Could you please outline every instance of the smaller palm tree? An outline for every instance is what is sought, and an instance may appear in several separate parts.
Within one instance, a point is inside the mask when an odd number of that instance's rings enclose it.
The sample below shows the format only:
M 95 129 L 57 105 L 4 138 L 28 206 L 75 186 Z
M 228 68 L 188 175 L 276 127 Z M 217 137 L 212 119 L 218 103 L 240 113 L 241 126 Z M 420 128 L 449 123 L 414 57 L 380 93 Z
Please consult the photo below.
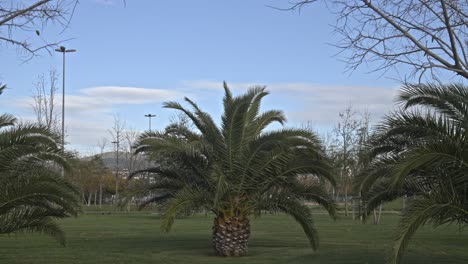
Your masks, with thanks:
M 61 243 L 65 245 L 65 238 L 64 233 L 58 225 L 55 219 L 71 216 L 76 216 L 80 207 L 80 199 L 78 191 L 59 174 L 60 168 L 67 168 L 66 156 L 59 147 L 59 137 L 52 134 L 46 129 L 36 125 L 18 124 L 13 116 L 4 113 L 0 118 L 0 234 L 8 234 L 16 232 L 29 231 L 51 235 Z
M 164 107 L 179 110 L 196 129 L 190 129 L 188 123 L 176 123 L 169 125 L 165 132 L 148 132 L 140 137 L 135 153 L 147 153 L 159 166 L 134 173 L 150 172 L 155 175 L 154 182 L 139 191 L 151 196 L 142 205 L 154 202 L 164 203 L 162 229 L 169 231 L 178 213 L 190 211 L 209 211 L 214 214 L 213 233 L 213 243 L 216 253 L 223 256 L 239 256 L 247 254 L 250 231 L 250 217 L 265 211 L 280 211 L 291 215 L 302 227 L 314 250 L 318 245 L 317 231 L 314 226 L 311 212 L 305 202 L 310 201 L 323 206 L 334 219 L 336 206 L 320 184 L 327 181 L 335 184 L 328 161 L 322 151 L 321 142 L 314 133 L 304 129 L 294 129 L 266 130 L 269 125 L 275 122 L 282 124 L 286 121 L 283 112 L 276 110 L 259 113 L 261 101 L 267 94 L 264 87 L 254 87 L 238 97 L 234 97 L 225 83 L 224 110 L 219 128 L 210 115 L 202 110 L 191 99 L 185 98 L 186 102 L 193 107 L 193 112 L 174 102 L 166 103 Z M 315 179 L 318 184 L 300 182 L 300 175 Z
M 394 250 L 390 258 L 390 263 L 399 263 L 411 237 L 421 225 L 429 222 L 437 226 L 449 223 L 457 223 L 465 226 L 468 222 L 468 129 L 468 88 L 463 85 L 443 85 L 420 84 L 404 86 L 397 100 L 403 105 L 401 111 L 390 114 L 378 128 L 370 150 L 372 158 L 368 170 L 364 173 L 359 181 L 359 185 L 367 204 L 367 214 L 382 203 L 404 196 L 412 197 L 412 201 L 404 212 L 398 228 L 398 235 L 395 241 Z

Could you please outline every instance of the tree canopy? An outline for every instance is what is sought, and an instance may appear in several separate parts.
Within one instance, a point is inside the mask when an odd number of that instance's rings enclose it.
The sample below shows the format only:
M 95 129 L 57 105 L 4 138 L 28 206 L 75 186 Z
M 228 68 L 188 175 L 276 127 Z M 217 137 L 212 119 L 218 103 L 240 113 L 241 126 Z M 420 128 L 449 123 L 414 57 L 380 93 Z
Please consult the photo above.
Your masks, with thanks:
M 420 81 L 426 76 L 438 80 L 442 71 L 452 73 L 468 80 L 468 2 L 455 0 L 388 0 L 382 1 L 360 0 L 332 0 L 330 1 L 323 1 L 337 17 L 337 22 L 334 26 L 335 31 L 341 38 L 336 45 L 346 57 L 348 70 L 353 70 L 364 64 L 371 63 L 377 63 L 377 67 L 371 71 L 385 71 L 392 69 L 398 71 L 401 66 L 408 66 L 411 71 L 411 75 L 404 78 L 410 78 L 414 77 Z M 320 1 L 322 0 L 301 0 L 294 3 L 289 9 L 297 9 Z
M 313 224 L 312 215 L 305 201 L 314 202 L 324 207 L 332 217 L 335 217 L 335 205 L 320 183 L 324 181 L 335 183 L 328 161 L 323 152 L 321 142 L 315 134 L 305 129 L 284 128 L 277 130 L 266 130 L 269 125 L 276 122 L 282 124 L 286 121 L 284 114 L 278 110 L 260 111 L 261 100 L 268 94 L 264 87 L 253 87 L 240 96 L 233 96 L 230 90 L 225 83 L 224 109 L 221 120 L 221 125 L 217 126 L 212 117 L 189 98 L 184 99 L 192 108 L 192 111 L 175 102 L 167 102 L 164 107 L 181 111 L 197 129 L 192 130 L 183 123 L 174 123 L 163 132 L 148 132 L 141 136 L 136 149 L 137 153 L 146 153 L 158 163 L 158 157 L 162 156 L 171 158 L 172 166 L 158 166 L 141 171 L 155 174 L 153 183 L 143 191 L 151 195 L 147 202 L 165 202 L 163 229 L 169 230 L 179 212 L 203 210 L 215 213 L 214 235 L 214 243 L 217 253 L 223 255 L 246 255 L 246 239 L 249 233 L 248 217 L 253 214 L 258 215 L 263 211 L 281 211 L 291 215 L 303 228 L 314 250 L 318 245 L 317 232 Z M 305 184 L 299 181 L 301 175 L 316 179 Z M 239 244 L 231 245 L 230 240 L 237 236 Z
M 437 226 L 449 223 L 464 225 L 468 223 L 468 148 L 467 140 L 468 114 L 468 88 L 460 84 L 443 85 L 429 84 L 405 85 L 400 92 L 398 99 L 402 106 L 402 110 L 389 114 L 384 121 L 378 128 L 376 136 L 372 139 L 371 156 L 371 161 L 367 170 L 362 175 L 358 183 L 366 204 L 367 215 L 373 209 L 382 203 L 406 196 L 411 198 L 409 205 L 404 212 L 398 228 L 398 233 L 390 263 L 399 263 L 409 240 L 419 227 L 429 222 Z

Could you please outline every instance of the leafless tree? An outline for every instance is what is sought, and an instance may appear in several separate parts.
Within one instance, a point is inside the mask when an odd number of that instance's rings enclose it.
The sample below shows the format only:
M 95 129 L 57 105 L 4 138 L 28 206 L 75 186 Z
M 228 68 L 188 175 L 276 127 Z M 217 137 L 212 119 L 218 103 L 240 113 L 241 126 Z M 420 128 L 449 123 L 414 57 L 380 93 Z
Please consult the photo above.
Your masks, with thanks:
M 123 136 L 123 142 L 122 146 L 125 164 L 124 170 L 125 168 L 126 173 L 130 173 L 134 171 L 142 169 L 146 166 L 147 162 L 143 154 L 139 154 L 135 155 L 133 148 L 138 139 L 140 135 L 140 132 L 133 128 L 129 128 L 124 131 Z M 126 198 L 129 199 L 127 206 L 127 211 L 130 211 L 130 205 L 132 200 L 133 202 L 134 196 Z
M 345 215 L 349 214 L 349 202 L 353 201 L 353 219 L 355 215 L 355 211 L 354 202 L 359 202 L 359 191 L 354 188 L 354 181 L 359 174 L 366 168 L 368 160 L 367 151 L 367 145 L 371 134 L 370 121 L 370 116 L 368 111 L 357 111 L 350 105 L 339 113 L 339 119 L 332 131 L 327 134 L 324 139 L 325 147 L 325 151 L 331 159 L 334 174 L 337 175 L 337 186 L 333 191 L 337 199 L 342 198 L 344 202 Z
M 35 85 L 35 90 L 32 97 L 33 99 L 33 105 L 32 103 L 33 110 L 36 116 L 36 121 L 40 124 L 44 126 L 48 129 L 53 132 L 60 133 L 60 119 L 59 114 L 56 109 L 56 103 L 55 99 L 56 97 L 58 77 L 57 70 L 51 69 L 47 76 L 43 74 L 39 76 Z
M 119 166 L 121 145 L 123 138 L 123 134 L 126 126 L 125 121 L 124 122 L 120 116 L 121 115 L 115 115 L 114 118 L 114 122 L 113 127 L 108 131 L 111 135 L 113 141 L 111 143 L 115 144 L 116 166 L 115 170 L 114 168 L 115 174 L 115 198 L 117 199 L 119 194 L 120 172 L 120 168 Z
M 392 68 L 398 70 L 398 67 L 405 65 L 411 69 L 410 75 L 404 77 L 421 81 L 425 77 L 429 77 L 437 80 L 438 72 L 447 71 L 468 80 L 468 1 L 464 0 L 327 0 L 300 0 L 285 9 L 290 10 L 299 9 L 307 5 L 322 1 L 326 4 L 337 17 L 337 22 L 333 29 L 341 36 L 341 40 L 335 44 L 343 53 L 347 59 L 347 69 L 352 71 L 363 64 L 372 62 L 378 65 L 374 70 L 384 72 Z
M 170 124 L 177 124 L 185 126 L 191 129 L 193 128 L 193 124 L 190 121 L 188 117 L 180 113 L 175 113 L 170 116 L 169 121 Z
M 125 149 L 124 150 L 125 159 L 126 163 L 126 168 L 128 172 L 131 172 L 141 168 L 144 158 L 140 155 L 134 155 L 133 152 L 133 147 L 141 134 L 136 129 L 130 128 L 125 131 L 124 132 L 123 136 L 124 144 L 122 145 Z
M 27 0 L 0 0 L 0 44 L 9 44 L 18 48 L 26 54 L 30 58 L 34 56 L 37 51 L 44 49 L 51 53 L 53 47 L 57 45 L 57 42 L 50 42 L 42 37 L 42 32 L 50 25 L 58 25 L 64 30 L 67 28 L 72 17 L 75 9 L 80 0 L 37 0 L 33 1 Z
M 100 150 L 100 154 L 102 155 L 107 146 L 109 142 L 107 138 L 104 137 L 99 140 L 98 139 L 97 146 L 98 146 Z
M 357 176 L 364 173 L 370 161 L 368 153 L 369 150 L 368 147 L 370 139 L 372 133 L 370 111 L 366 110 L 360 113 L 359 125 L 356 136 L 357 137 L 356 144 L 356 152 L 355 157 L 356 161 L 352 167 L 353 175 Z M 373 209 L 373 224 L 379 224 L 380 222 L 382 211 L 382 205 L 380 205 L 378 211 Z M 354 191 L 359 192 L 359 210 L 358 214 L 361 218 L 362 214 L 362 203 L 360 191 L 356 190 Z M 354 215 L 354 206 L 353 208 L 353 217 Z M 356 180 L 356 178 L 353 179 Z
M 98 142 L 97 144 L 100 149 L 100 155 L 101 159 L 103 158 L 103 154 L 106 147 L 108 143 L 108 140 L 105 138 L 101 138 Z M 102 174 L 99 180 L 99 207 L 102 208 L 102 199 L 103 183 Z
M 345 215 L 348 216 L 348 196 L 352 188 L 352 184 L 353 172 L 352 167 L 356 160 L 355 159 L 356 149 L 358 141 L 358 133 L 360 125 L 356 117 L 356 112 L 349 105 L 343 112 L 339 113 L 340 120 L 337 124 L 333 131 L 336 135 L 339 146 L 338 147 L 341 163 L 339 186 L 344 197 L 345 207 Z

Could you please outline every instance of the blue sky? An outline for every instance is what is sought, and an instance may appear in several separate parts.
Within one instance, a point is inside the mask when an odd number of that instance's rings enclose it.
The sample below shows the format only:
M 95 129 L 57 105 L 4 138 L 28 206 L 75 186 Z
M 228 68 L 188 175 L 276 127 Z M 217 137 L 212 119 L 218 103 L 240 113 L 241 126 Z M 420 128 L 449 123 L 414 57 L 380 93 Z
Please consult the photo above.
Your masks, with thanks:
M 172 111 L 161 108 L 161 102 L 172 100 L 180 101 L 184 95 L 193 98 L 218 119 L 221 107 L 222 81 L 226 80 L 237 94 L 253 84 L 266 85 L 271 93 L 264 105 L 264 109 L 275 108 L 284 110 L 289 120 L 288 126 L 296 126 L 309 121 L 321 132 L 331 128 L 337 119 L 338 113 L 351 103 L 357 110 L 368 109 L 376 120 L 392 107 L 393 95 L 399 84 L 396 74 L 389 72 L 383 77 L 378 73 L 366 73 L 372 70 L 372 65 L 364 66 L 350 74 L 345 71 L 344 55 L 333 56 L 339 51 L 328 43 L 335 43 L 338 37 L 333 35 L 331 26 L 335 18 L 325 7 L 318 5 L 307 7 L 298 12 L 291 11 L 283 12 L 267 6 L 288 7 L 288 1 L 280 0 L 179 1 L 127 0 L 126 6 L 119 0 L 81 0 L 70 26 L 64 33 L 58 34 L 59 28 L 47 27 L 41 35 L 51 41 L 69 39 L 64 45 L 78 51 L 67 55 L 67 102 L 66 119 L 68 147 L 85 153 L 94 151 L 98 140 L 103 137 L 109 137 L 108 129 L 112 126 L 114 116 L 118 114 L 126 121 L 127 127 L 139 130 L 147 129 L 148 121 L 143 115 L 150 112 L 158 115 L 153 121 L 153 128 L 162 128 L 168 124 Z M 1 49 L 0 81 L 7 84 L 10 89 L 0 97 L 1 110 L 19 115 L 25 120 L 32 120 L 31 96 L 37 76 L 55 67 L 61 74 L 61 54 L 50 55 L 44 52 L 30 61 L 24 62 L 18 49 L 4 44 Z

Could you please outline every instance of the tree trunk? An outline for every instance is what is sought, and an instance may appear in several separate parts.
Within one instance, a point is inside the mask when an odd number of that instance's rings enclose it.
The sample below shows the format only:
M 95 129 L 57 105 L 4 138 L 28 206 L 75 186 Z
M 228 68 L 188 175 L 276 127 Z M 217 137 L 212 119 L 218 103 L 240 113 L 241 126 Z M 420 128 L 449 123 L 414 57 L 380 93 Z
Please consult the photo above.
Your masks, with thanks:
M 379 209 L 378 217 L 377 220 L 377 224 L 380 224 L 380 222 L 382 211 L 382 204 L 380 204 Z
M 99 207 L 102 208 L 102 182 L 99 187 Z
M 225 256 L 245 256 L 248 252 L 248 242 L 250 235 L 250 226 L 249 219 L 245 217 L 234 216 L 226 217 L 223 215 L 219 215 L 214 219 L 213 234 L 213 245 L 215 250 L 218 255 Z
M 119 185 L 118 178 L 116 177 L 115 192 L 115 197 L 118 197 Z
M 406 208 L 406 195 L 404 195 L 402 199 L 402 212 L 404 212 Z
M 114 198 L 113 200 L 113 204 L 117 204 L 118 194 L 118 189 L 119 185 L 118 187 L 119 181 L 118 183 L 118 178 L 116 177 L 115 192 Z
M 382 204 L 379 205 L 379 210 L 377 215 L 377 211 L 375 208 L 373 211 L 373 221 L 374 219 L 373 223 L 377 225 L 378 224 L 380 224 L 380 222 L 382 211 Z
M 130 212 L 131 208 L 131 203 L 133 199 L 133 196 L 132 198 L 128 198 L 130 199 L 127 204 L 127 209 L 126 207 L 127 212 Z
M 91 205 L 92 193 L 90 193 L 92 192 L 88 193 L 87 206 L 89 207 Z
M 345 186 L 344 194 L 345 196 L 345 216 L 348 216 L 348 198 L 347 191 L 347 187 Z

